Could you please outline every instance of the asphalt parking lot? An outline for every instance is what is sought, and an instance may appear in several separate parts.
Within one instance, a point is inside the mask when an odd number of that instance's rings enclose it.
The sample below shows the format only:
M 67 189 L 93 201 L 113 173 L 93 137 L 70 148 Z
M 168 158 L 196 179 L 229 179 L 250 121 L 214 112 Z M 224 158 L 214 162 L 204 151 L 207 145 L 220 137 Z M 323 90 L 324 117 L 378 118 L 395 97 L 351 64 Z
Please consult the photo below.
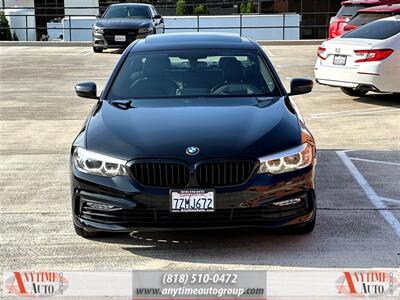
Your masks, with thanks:
M 73 88 L 77 82 L 90 80 L 102 87 L 120 54 L 113 51 L 95 55 L 88 47 L 0 47 L 0 194 L 1 228 L 0 261 L 2 270 L 116 270 L 139 269 L 272 269 L 295 268 L 394 268 L 400 265 L 400 96 L 385 95 L 354 98 L 342 94 L 338 89 L 316 86 L 312 93 L 294 98 L 307 124 L 315 136 L 319 150 L 317 174 L 318 219 L 315 231 L 311 234 L 302 236 L 255 231 L 138 233 L 91 240 L 86 240 L 76 235 L 71 222 L 68 175 L 68 155 L 70 144 L 94 103 L 90 100 L 76 97 Z M 265 48 L 286 86 L 291 78 L 303 76 L 312 78 L 317 46 L 270 46 Z

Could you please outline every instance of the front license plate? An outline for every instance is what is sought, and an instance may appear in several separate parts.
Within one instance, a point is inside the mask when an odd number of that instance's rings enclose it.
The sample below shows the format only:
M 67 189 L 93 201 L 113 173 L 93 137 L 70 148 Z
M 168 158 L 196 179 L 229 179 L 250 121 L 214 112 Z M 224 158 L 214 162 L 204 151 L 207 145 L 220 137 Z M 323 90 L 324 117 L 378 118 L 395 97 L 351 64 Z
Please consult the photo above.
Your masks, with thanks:
M 341 55 L 335 55 L 334 57 L 333 64 L 336 65 L 346 65 L 347 56 Z
M 214 196 L 215 192 L 212 190 L 170 190 L 170 196 L 171 212 L 179 213 L 198 212 L 215 212 L 214 200 Z
M 116 35 L 115 37 L 115 41 L 118 42 L 125 42 L 126 40 L 126 36 L 124 35 Z

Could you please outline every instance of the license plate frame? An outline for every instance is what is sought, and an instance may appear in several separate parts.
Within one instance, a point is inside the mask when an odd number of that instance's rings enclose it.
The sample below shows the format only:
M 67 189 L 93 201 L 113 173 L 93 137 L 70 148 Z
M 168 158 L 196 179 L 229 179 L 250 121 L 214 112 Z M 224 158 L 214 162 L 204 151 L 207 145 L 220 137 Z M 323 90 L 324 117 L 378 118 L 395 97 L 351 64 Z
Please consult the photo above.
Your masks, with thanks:
M 115 35 L 114 38 L 115 41 L 118 42 L 126 42 L 126 35 Z
M 347 56 L 345 55 L 335 55 L 333 59 L 333 64 L 336 65 L 341 66 L 345 66 L 347 62 Z
M 215 212 L 215 190 L 211 189 L 173 189 L 169 191 L 170 213 L 210 213 Z

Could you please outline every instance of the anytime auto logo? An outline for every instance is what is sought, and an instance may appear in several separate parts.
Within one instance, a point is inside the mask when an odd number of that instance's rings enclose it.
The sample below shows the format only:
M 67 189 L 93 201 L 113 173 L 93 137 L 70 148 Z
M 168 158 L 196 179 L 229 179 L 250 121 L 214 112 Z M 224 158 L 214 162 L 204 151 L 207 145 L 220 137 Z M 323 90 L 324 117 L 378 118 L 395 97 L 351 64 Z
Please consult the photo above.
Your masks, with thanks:
M 336 285 L 338 293 L 346 296 L 369 297 L 381 297 L 387 295 L 394 295 L 395 290 L 399 287 L 399 283 L 396 272 L 376 271 L 356 271 L 354 272 L 343 272 L 343 275 L 338 278 L 336 282 Z
M 60 272 L 12 272 L 5 280 L 5 290 L 10 294 L 21 296 L 49 296 L 62 295 L 64 291 L 68 288 L 69 283 L 66 277 Z

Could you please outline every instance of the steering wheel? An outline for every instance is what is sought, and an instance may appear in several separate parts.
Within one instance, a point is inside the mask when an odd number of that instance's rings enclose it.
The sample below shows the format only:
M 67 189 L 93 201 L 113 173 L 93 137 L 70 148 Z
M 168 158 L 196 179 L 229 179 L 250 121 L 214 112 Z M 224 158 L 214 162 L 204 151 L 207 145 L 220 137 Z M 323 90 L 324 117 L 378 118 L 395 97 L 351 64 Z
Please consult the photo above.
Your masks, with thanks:
M 161 77 L 145 77 L 136 80 L 129 88 L 130 94 L 141 97 L 146 96 L 172 96 L 176 95 L 176 91 L 178 88 L 177 84 L 173 81 L 167 78 Z M 154 84 L 155 81 L 158 84 Z
M 210 93 L 213 95 L 222 95 L 237 94 L 241 92 L 246 91 L 246 94 L 250 95 L 253 94 L 261 94 L 262 92 L 260 89 L 255 86 L 251 84 L 239 83 L 223 83 L 225 84 L 215 86 L 215 87 L 211 89 Z

